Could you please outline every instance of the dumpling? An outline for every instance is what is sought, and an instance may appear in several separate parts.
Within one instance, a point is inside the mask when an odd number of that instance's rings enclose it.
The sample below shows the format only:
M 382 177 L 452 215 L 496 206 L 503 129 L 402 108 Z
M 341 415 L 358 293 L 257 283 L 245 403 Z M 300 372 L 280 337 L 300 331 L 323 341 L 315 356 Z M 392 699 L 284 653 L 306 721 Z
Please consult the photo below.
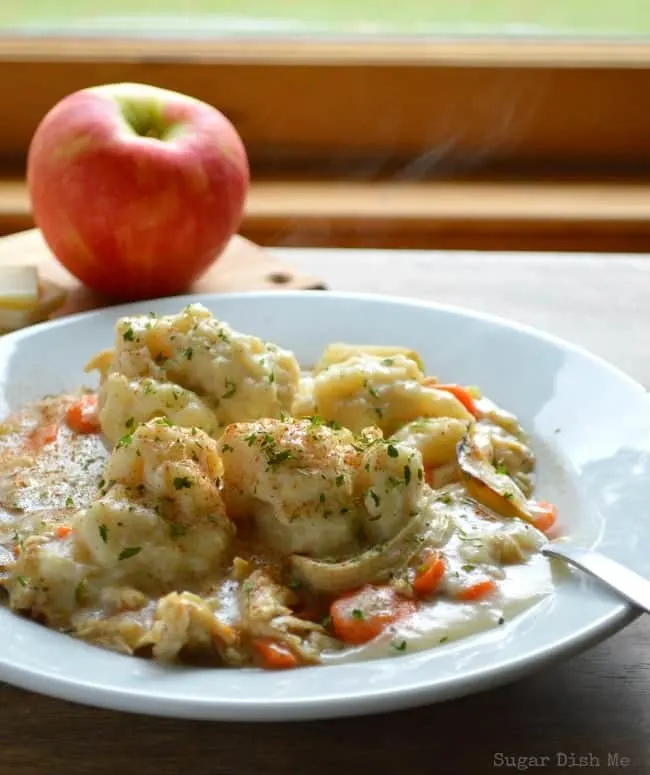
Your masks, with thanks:
M 383 443 L 383 439 L 370 445 L 363 455 L 355 483 L 356 490 L 363 499 L 364 507 L 364 531 L 371 543 L 375 544 L 387 541 L 402 529 L 418 512 L 424 484 L 424 474 L 421 455 L 418 451 L 400 443 Z
M 223 472 L 215 441 L 199 430 L 170 427 L 163 421 L 151 421 L 123 439 L 110 457 L 101 496 L 75 515 L 70 536 L 61 539 L 55 533 L 29 537 L 11 570 L 8 586 L 11 608 L 30 611 L 54 626 L 67 626 L 73 613 L 92 600 L 104 604 L 108 590 L 118 590 L 120 596 L 133 589 L 132 598 L 138 600 L 138 591 L 157 595 L 200 580 L 229 561 L 231 544 L 235 531 L 233 523 L 228 519 L 219 489 Z
M 235 519 L 253 515 L 264 541 L 275 550 L 285 554 L 300 552 L 316 556 L 323 556 L 351 551 L 357 546 L 360 515 L 358 507 L 353 503 L 354 479 L 361 454 L 353 445 L 355 436 L 347 429 L 336 430 L 309 420 L 286 422 L 268 419 L 252 423 L 239 423 L 228 426 L 219 442 L 224 468 L 224 498 L 229 514 Z
M 169 382 L 162 382 L 149 377 L 129 378 L 117 372 L 109 373 L 99 389 L 99 419 L 103 433 L 108 440 L 113 445 L 139 425 L 155 418 L 166 418 L 175 425 L 186 427 L 198 427 L 213 437 L 220 433 L 220 427 L 213 409 L 195 393 Z
M 122 439 L 110 458 L 106 472 L 105 494 L 77 515 L 74 527 L 81 555 L 88 563 L 107 570 L 113 582 L 127 583 L 139 589 L 150 590 L 168 589 L 218 569 L 229 557 L 230 544 L 234 534 L 234 526 L 227 516 L 220 492 L 223 469 L 215 442 L 200 430 L 171 427 L 163 421 L 152 421 L 137 428 L 132 435 Z
M 293 354 L 256 337 L 239 333 L 217 319 L 201 304 L 188 305 L 180 314 L 160 317 L 145 315 L 121 318 L 117 323 L 115 346 L 111 354 L 101 353 L 90 362 L 89 368 L 99 368 L 104 385 L 112 374 L 120 374 L 127 380 L 126 388 L 134 394 L 131 404 L 133 416 L 146 416 L 146 410 L 139 411 L 137 404 L 145 398 L 140 380 L 150 377 L 157 385 L 170 383 L 194 395 L 188 402 L 200 403 L 214 414 L 216 427 L 222 427 L 232 422 L 253 420 L 262 417 L 278 417 L 291 411 L 300 376 L 299 366 Z M 112 414 L 106 415 L 104 410 L 111 397 L 111 388 L 100 389 L 100 423 L 106 421 L 107 431 L 114 432 Z
M 399 353 L 386 357 L 359 352 L 354 354 L 345 360 L 333 363 L 314 375 L 312 385 L 313 411 L 327 421 L 336 421 L 356 432 L 360 432 L 365 427 L 376 425 L 388 436 L 405 424 L 420 417 L 450 417 L 462 420 L 471 420 L 472 416 L 457 398 L 450 393 L 424 383 L 424 375 L 415 360 Z
M 332 428 L 314 418 L 290 421 L 264 420 L 255 423 L 233 424 L 226 429 L 219 443 L 224 465 L 224 499 L 229 513 L 235 520 L 247 517 L 253 518 L 264 542 L 283 555 L 298 553 L 316 557 L 340 557 L 349 555 L 368 545 L 387 540 L 417 513 L 423 485 L 422 459 L 418 451 L 401 445 L 387 444 L 377 429 L 371 429 L 358 436 L 343 428 Z
M 449 464 L 455 463 L 457 459 L 457 447 L 466 434 L 470 423 L 467 421 L 449 417 L 440 417 L 438 418 L 421 418 L 405 425 L 393 435 L 392 439 L 418 449 L 422 455 L 424 465 L 426 469 Z

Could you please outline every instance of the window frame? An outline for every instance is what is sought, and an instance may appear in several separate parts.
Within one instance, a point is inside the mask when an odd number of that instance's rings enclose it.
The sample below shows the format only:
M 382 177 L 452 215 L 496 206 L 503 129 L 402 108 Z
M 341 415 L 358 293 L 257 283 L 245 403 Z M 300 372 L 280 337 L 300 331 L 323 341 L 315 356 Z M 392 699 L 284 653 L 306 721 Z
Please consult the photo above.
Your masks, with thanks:
M 585 181 L 602 188 L 604 198 L 615 188 L 617 212 L 625 211 L 625 189 L 650 179 L 650 72 L 650 44 L 641 41 L 585 42 L 519 40 L 407 41 L 188 41 L 44 37 L 40 38 L 0 37 L 0 103 L 12 108 L 11 120 L 0 122 L 0 178 L 22 174 L 31 135 L 44 114 L 59 99 L 78 88 L 115 81 L 140 81 L 185 92 L 216 106 L 233 120 L 248 147 L 254 182 L 261 184 L 253 199 L 264 240 L 285 242 L 292 222 L 307 241 L 294 240 L 291 244 L 331 244 L 408 245 L 410 224 L 417 223 L 417 244 L 433 244 L 449 224 L 486 222 L 476 208 L 476 191 L 470 184 L 452 216 L 445 216 L 444 193 L 436 183 L 447 180 L 510 187 L 515 202 L 518 182 Z M 354 218 L 336 216 L 337 185 L 352 181 L 385 183 L 382 217 L 357 221 L 368 233 L 355 242 Z M 315 211 L 294 216 L 263 200 L 263 187 L 270 182 L 290 187 L 323 184 Z M 423 228 L 422 195 L 416 198 L 420 214 L 412 219 L 404 209 L 411 200 L 400 198 L 400 185 L 421 182 L 437 192 L 439 214 L 431 230 Z M 637 215 L 620 221 L 643 237 L 637 244 L 650 247 L 644 222 L 647 208 L 636 207 Z M 395 219 L 395 207 L 400 208 L 396 244 L 384 236 L 373 241 L 372 228 Z M 529 211 L 526 222 L 537 224 L 536 244 L 542 243 L 545 205 L 540 195 L 538 214 Z M 579 207 L 573 220 L 589 233 L 589 214 Z M 27 223 L 28 215 L 18 206 L 5 223 Z M 506 211 L 499 217 L 500 233 L 507 237 L 509 223 Z M 603 207 L 589 239 L 602 231 Z M 556 243 L 564 220 L 554 216 Z M 473 234 L 471 246 L 481 245 L 480 229 Z M 346 224 L 337 242 L 336 219 Z M 521 219 L 513 215 L 512 226 L 521 233 Z M 494 242 L 493 219 L 491 225 L 486 244 Z M 0 182 L 0 230 L 3 222 Z M 322 234 L 314 236 L 320 218 Z M 284 199 L 295 204 L 295 193 Z
M 416 165 L 472 169 L 498 165 L 625 166 L 650 157 L 650 100 L 643 99 L 650 91 L 650 44 L 627 42 L 617 44 L 508 41 L 357 43 L 187 42 L 69 38 L 0 38 L 0 104 L 13 106 L 12 120 L 0 123 L 0 159 L 23 159 L 33 130 L 44 113 L 62 96 L 81 87 L 119 80 L 141 81 L 189 93 L 219 107 L 235 122 L 248 147 L 255 166 L 308 161 L 318 164 L 335 159 L 383 158 L 384 164 L 409 160 Z

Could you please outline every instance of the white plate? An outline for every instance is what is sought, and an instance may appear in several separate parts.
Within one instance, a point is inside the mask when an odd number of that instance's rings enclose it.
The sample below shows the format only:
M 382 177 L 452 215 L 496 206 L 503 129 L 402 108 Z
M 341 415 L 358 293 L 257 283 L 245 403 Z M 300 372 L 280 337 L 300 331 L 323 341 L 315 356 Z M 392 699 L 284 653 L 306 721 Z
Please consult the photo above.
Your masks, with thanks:
M 585 545 L 595 546 L 641 573 L 650 575 L 650 522 L 647 517 L 650 500 L 650 404 L 643 388 L 612 367 L 574 346 L 517 324 L 466 311 L 391 298 L 324 292 L 276 292 L 193 297 L 238 329 L 290 347 L 304 364 L 312 362 L 329 341 L 408 345 L 422 354 L 428 370 L 444 380 L 479 385 L 484 393 L 517 415 L 532 435 L 540 460 L 539 495 L 559 504 L 563 531 Z M 557 593 L 502 628 L 428 651 L 365 662 L 272 673 L 257 670 L 173 668 L 104 651 L 0 610 L 0 679 L 21 687 L 70 700 L 110 708 L 161 715 L 228 720 L 308 719 L 384 711 L 439 701 L 496 686 L 594 644 L 631 621 L 635 611 L 587 579 L 568 574 L 558 582 Z M 37 326 L 0 338 L 0 418 L 29 399 L 89 384 L 82 369 L 89 356 L 112 343 L 114 322 L 119 315 L 140 312 L 174 313 L 191 300 L 183 297 L 108 309 Z

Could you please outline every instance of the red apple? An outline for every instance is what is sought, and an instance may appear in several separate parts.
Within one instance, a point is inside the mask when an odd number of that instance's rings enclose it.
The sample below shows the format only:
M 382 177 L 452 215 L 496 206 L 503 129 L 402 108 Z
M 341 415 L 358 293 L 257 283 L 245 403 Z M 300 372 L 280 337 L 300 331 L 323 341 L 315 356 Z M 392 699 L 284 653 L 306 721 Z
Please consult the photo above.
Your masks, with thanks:
M 56 258 L 83 283 L 97 291 L 121 301 L 182 293 L 218 256 L 240 225 L 249 183 L 249 166 L 243 142 L 230 121 L 214 107 L 186 95 L 142 84 L 121 83 L 85 89 L 65 97 L 50 110 L 36 130 L 29 148 L 27 178 L 35 221 Z

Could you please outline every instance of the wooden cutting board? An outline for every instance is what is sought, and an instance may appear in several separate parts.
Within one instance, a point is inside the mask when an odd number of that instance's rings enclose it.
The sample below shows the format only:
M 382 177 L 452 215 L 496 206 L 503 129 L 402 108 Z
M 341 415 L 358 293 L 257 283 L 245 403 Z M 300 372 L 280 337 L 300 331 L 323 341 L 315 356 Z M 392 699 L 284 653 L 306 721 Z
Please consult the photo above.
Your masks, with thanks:
M 299 273 L 269 252 L 240 236 L 235 236 L 225 251 L 210 269 L 189 291 L 198 293 L 246 291 L 250 290 L 321 289 L 327 287 L 320 280 Z M 38 266 L 40 276 L 55 283 L 67 291 L 66 301 L 52 316 L 58 316 L 108 306 L 115 303 L 102 297 L 83 286 L 54 259 L 37 228 L 0 238 L 0 265 L 34 264 Z

